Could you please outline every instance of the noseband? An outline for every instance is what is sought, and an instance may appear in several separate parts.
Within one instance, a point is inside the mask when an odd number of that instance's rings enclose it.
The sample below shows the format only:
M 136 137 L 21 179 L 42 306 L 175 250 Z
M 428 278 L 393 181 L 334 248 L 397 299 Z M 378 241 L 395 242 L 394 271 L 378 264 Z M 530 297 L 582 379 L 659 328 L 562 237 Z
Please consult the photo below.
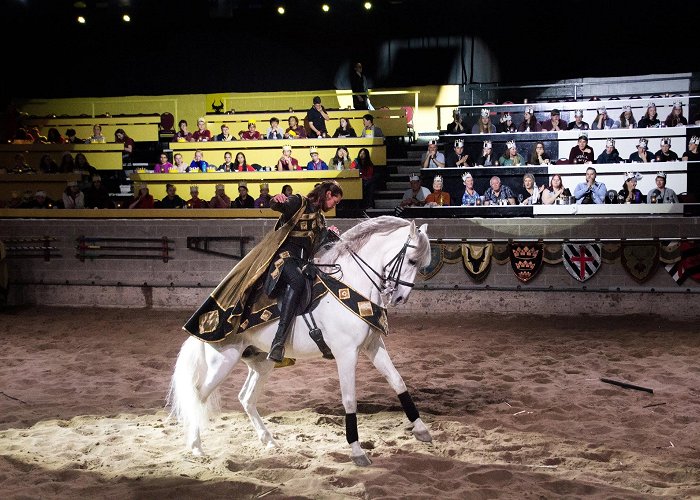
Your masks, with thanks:
M 402 269 L 408 248 L 417 248 L 416 245 L 411 245 L 411 236 L 410 233 L 401 250 L 386 264 L 382 270 L 382 274 L 380 274 L 370 265 L 355 252 L 351 251 L 351 255 L 365 275 L 368 277 L 374 286 L 380 293 L 389 295 L 393 293 L 399 285 L 410 287 L 414 287 L 416 283 L 404 281 L 400 279 Z M 376 283 L 373 277 L 369 275 L 365 268 L 372 272 L 375 276 L 379 278 L 379 284 Z

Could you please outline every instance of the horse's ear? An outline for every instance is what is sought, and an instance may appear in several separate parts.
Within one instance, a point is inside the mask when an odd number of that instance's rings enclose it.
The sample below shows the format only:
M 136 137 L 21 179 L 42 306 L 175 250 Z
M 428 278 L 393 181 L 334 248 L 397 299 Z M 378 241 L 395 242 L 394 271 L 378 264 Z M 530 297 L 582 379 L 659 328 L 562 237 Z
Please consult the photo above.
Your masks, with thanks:
M 425 223 L 421 225 L 418 230 L 419 232 L 427 235 L 427 223 Z
M 415 221 L 412 220 L 410 226 L 410 233 L 409 233 L 412 238 L 416 236 L 416 228 Z

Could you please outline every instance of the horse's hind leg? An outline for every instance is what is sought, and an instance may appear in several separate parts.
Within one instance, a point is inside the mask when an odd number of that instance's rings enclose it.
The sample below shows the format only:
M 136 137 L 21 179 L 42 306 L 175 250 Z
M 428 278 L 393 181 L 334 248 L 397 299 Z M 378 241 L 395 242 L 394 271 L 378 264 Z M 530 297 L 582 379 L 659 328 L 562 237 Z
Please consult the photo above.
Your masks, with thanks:
M 266 359 L 266 353 L 258 353 L 249 357 L 243 358 L 249 369 L 248 376 L 244 384 L 239 393 L 238 397 L 256 432 L 262 444 L 269 448 L 278 446 L 272 435 L 266 427 L 257 410 L 257 400 L 265 385 L 274 367 L 275 363 Z
M 413 424 L 413 435 L 420 441 L 427 442 L 431 442 L 432 438 L 427 427 L 422 421 L 418 411 L 413 401 L 401 376 L 391 360 L 386 349 L 383 339 L 378 333 L 373 332 L 369 336 L 365 344 L 364 349 L 367 355 L 379 372 L 383 374 L 392 388 L 397 394 L 407 417 Z

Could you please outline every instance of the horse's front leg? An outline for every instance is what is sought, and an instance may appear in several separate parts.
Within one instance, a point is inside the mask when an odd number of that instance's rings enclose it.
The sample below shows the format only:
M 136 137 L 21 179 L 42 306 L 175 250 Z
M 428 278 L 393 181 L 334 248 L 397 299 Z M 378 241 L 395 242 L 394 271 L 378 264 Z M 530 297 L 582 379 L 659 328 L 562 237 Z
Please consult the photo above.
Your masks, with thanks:
M 383 339 L 379 333 L 371 332 L 364 346 L 365 352 L 379 372 L 383 374 L 390 385 L 396 392 L 406 415 L 409 420 L 413 425 L 412 431 L 414 435 L 419 441 L 428 442 L 432 442 L 432 438 L 428 429 L 421 419 L 418 411 L 413 401 L 401 376 L 391 360 L 386 349 Z
M 336 362 L 338 370 L 341 391 L 342 401 L 346 414 L 346 437 L 351 449 L 351 457 L 354 463 L 359 466 L 366 466 L 371 465 L 371 461 L 360 445 L 357 424 L 356 375 L 356 370 L 358 355 L 357 350 L 351 350 L 340 355 L 336 355 Z

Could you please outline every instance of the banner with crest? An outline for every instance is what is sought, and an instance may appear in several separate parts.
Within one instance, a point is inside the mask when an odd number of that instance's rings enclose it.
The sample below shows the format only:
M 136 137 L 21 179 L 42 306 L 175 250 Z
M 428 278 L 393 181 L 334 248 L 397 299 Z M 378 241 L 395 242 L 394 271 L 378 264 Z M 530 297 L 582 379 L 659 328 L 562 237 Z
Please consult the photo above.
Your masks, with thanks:
M 491 266 L 491 259 L 493 252 L 493 244 L 487 243 L 482 244 L 464 244 L 461 246 L 462 252 L 462 262 L 466 273 L 476 282 L 481 282 L 488 276 Z
M 625 243 L 622 248 L 621 257 L 621 262 L 622 266 L 630 275 L 636 281 L 641 284 L 648 280 L 654 273 L 657 268 L 659 261 L 659 243 Z
M 526 283 L 531 281 L 539 272 L 543 266 L 543 244 L 535 242 L 514 242 L 509 244 L 509 250 L 511 266 L 517 278 L 521 281 Z
M 602 261 L 602 247 L 599 243 L 585 244 L 573 244 L 569 243 L 562 246 L 562 252 L 564 267 L 570 275 L 580 282 L 585 282 L 595 274 L 600 268 Z

